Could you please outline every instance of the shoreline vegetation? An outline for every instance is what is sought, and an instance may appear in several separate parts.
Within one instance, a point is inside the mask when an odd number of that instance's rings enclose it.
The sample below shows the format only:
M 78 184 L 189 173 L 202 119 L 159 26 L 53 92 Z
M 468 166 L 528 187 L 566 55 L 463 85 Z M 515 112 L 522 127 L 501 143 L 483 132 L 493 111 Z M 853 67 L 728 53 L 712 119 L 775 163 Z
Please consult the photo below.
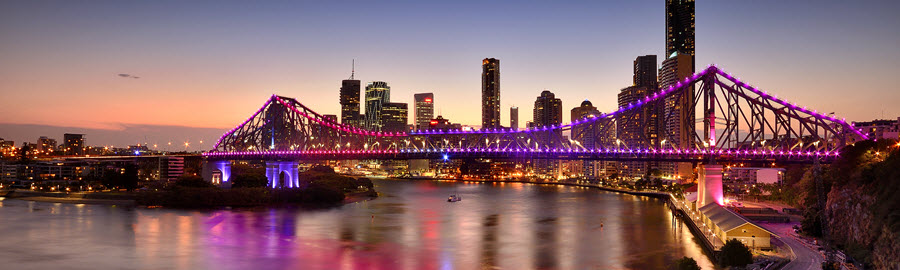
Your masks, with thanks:
M 31 201 L 58 203 L 117 205 L 126 206 L 136 206 L 152 208 L 195 209 L 270 207 L 326 207 L 373 198 L 379 196 L 369 178 L 357 178 L 336 174 L 332 168 L 325 166 L 316 166 L 299 175 L 300 182 L 307 185 L 301 189 L 273 189 L 266 187 L 267 183 L 265 176 L 253 171 L 246 174 L 236 174 L 232 188 L 225 189 L 214 186 L 197 176 L 183 176 L 167 187 L 156 190 L 140 190 L 132 192 L 90 193 L 40 192 L 22 190 L 0 191 L 0 196 Z
M 299 174 L 299 183 L 305 183 L 306 187 L 299 189 L 276 189 L 268 188 L 265 176 L 258 171 L 242 172 L 233 176 L 232 188 L 223 189 L 211 185 L 200 177 L 184 177 L 179 179 L 174 186 L 158 191 L 143 191 L 135 193 L 135 201 L 137 205 L 148 206 L 152 207 L 157 206 L 180 209 L 201 209 L 231 207 L 260 207 L 264 206 L 287 207 L 295 206 L 306 207 L 317 207 L 339 205 L 349 198 L 358 197 L 378 197 L 371 180 L 367 178 L 355 178 L 335 173 L 333 168 L 326 166 L 314 166 L 309 170 Z

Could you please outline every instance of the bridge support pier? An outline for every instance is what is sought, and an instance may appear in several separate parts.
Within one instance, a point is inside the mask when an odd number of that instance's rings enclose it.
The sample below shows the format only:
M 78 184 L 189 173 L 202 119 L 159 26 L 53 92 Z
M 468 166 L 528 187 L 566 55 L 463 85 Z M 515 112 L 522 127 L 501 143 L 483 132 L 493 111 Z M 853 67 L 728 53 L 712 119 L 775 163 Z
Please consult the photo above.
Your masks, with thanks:
M 723 169 L 722 165 L 715 165 L 708 164 L 704 165 L 701 165 L 699 169 L 698 194 L 697 209 L 708 204 L 715 203 L 720 205 L 724 205 L 724 200 L 722 179 L 723 175 Z
M 277 188 L 281 187 L 286 188 L 295 188 L 300 187 L 299 178 L 299 166 L 297 162 L 293 161 L 266 161 L 266 176 L 268 180 L 268 187 L 273 188 Z

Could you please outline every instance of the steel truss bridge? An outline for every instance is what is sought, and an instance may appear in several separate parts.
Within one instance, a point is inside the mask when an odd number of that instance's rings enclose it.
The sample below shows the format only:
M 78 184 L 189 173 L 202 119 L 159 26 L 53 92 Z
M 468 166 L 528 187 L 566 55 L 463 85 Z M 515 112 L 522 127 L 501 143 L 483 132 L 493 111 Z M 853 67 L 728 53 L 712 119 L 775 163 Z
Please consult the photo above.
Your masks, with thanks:
M 203 154 L 209 160 L 277 160 L 281 161 L 480 158 L 501 159 L 537 159 L 702 162 L 713 159 L 722 161 L 827 162 L 837 157 L 842 147 L 856 141 L 868 139 L 861 131 L 842 119 L 797 105 L 745 83 L 713 65 L 671 86 L 654 92 L 612 112 L 593 114 L 571 123 L 515 130 L 505 129 L 461 130 L 424 130 L 405 132 L 378 132 L 338 123 L 317 113 L 294 98 L 273 95 L 247 120 L 222 135 L 212 151 Z M 681 126 L 684 134 L 669 134 L 662 124 Z M 672 104 L 695 104 L 671 110 Z M 653 136 L 652 129 L 660 131 Z M 676 103 L 689 99 L 688 103 Z

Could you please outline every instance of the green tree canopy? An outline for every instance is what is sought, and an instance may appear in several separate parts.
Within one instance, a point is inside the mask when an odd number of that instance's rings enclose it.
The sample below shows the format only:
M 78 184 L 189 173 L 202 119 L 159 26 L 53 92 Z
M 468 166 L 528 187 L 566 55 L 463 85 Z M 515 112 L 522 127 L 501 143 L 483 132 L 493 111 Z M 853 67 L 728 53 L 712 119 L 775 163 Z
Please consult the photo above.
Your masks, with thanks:
M 674 266 L 674 270 L 700 270 L 701 268 L 693 258 L 687 257 L 686 256 L 682 258 L 675 261 Z
M 722 248 L 719 257 L 719 264 L 723 266 L 744 266 L 753 262 L 752 253 L 749 248 L 740 241 L 736 239 L 728 240 Z

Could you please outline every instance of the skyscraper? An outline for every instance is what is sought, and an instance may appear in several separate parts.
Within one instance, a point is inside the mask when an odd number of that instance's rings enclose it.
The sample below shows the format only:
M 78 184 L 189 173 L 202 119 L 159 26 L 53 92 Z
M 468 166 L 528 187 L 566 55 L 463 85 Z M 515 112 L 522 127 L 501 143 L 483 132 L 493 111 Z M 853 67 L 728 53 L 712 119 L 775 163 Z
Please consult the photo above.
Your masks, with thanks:
M 500 120 L 500 72 L 499 67 L 500 63 L 498 59 L 492 58 L 486 58 L 483 60 L 482 71 L 482 129 L 499 128 L 501 127 Z
M 434 117 L 434 106 L 433 93 L 420 93 L 414 94 L 415 110 L 415 129 L 428 129 L 430 122 Z
M 656 89 L 658 84 L 657 79 L 657 55 L 646 55 L 644 56 L 638 56 L 634 61 L 633 84 L 635 86 L 645 86 L 649 89 Z
M 382 122 L 383 126 L 381 131 L 388 132 L 403 132 L 407 131 L 408 113 L 408 103 L 383 103 L 381 113 Z
M 519 129 L 518 122 L 518 107 L 514 106 L 510 108 L 510 129 L 514 130 L 518 130 Z
M 595 108 L 589 100 L 584 100 L 579 106 L 572 109 L 570 114 L 571 122 L 575 122 L 592 115 L 595 117 L 600 115 L 599 109 Z M 571 135 L 572 139 L 579 142 L 583 145 L 585 142 L 584 138 L 590 139 L 590 133 L 585 130 L 586 129 L 591 128 L 587 125 L 577 125 L 572 127 L 572 131 Z
M 340 91 L 341 117 L 341 123 L 347 125 L 360 126 L 360 121 L 359 117 L 360 109 L 360 89 L 361 85 L 360 80 L 354 80 L 352 74 L 349 80 L 342 80 L 342 85 Z
M 629 148 L 637 148 L 658 147 L 660 140 L 660 116 L 662 109 L 662 103 L 654 100 L 634 109 L 628 113 L 617 116 L 616 138 L 618 147 Z M 618 106 L 626 107 L 658 91 L 656 55 L 637 56 L 633 63 L 633 85 L 622 89 L 618 96 Z M 621 171 L 623 177 L 643 177 L 652 169 L 658 168 L 658 162 L 649 162 L 630 161 L 621 163 Z
M 534 126 L 546 126 L 556 124 L 560 124 L 562 121 L 562 104 L 560 99 L 555 97 L 553 93 L 548 90 L 544 90 L 536 99 L 533 114 L 533 120 Z
M 84 155 L 84 134 L 73 134 L 66 133 L 64 136 L 64 144 L 66 148 L 65 153 L 67 155 L 76 156 L 80 156 Z
M 390 88 L 386 82 L 380 81 L 375 81 L 367 84 L 365 92 L 365 102 L 366 100 L 365 109 L 365 128 L 372 131 L 382 131 L 383 124 L 382 121 L 382 107 L 384 103 L 390 102 Z
M 638 56 L 634 61 L 633 86 L 638 87 L 643 89 L 641 94 L 634 98 L 643 98 L 658 91 L 657 63 L 657 59 L 656 55 L 646 55 L 644 56 Z M 660 116 L 664 105 L 659 101 L 653 101 L 642 106 L 644 119 L 642 119 L 644 128 L 641 132 L 645 133 L 649 142 L 648 147 L 659 147 L 661 129 L 662 131 Z M 636 100 L 628 100 L 628 102 L 635 102 Z M 654 162 L 651 167 L 656 167 Z
M 616 136 L 615 147 L 623 149 L 640 149 L 649 147 L 650 138 L 645 131 L 649 118 L 645 110 L 649 107 L 645 105 L 631 110 L 627 113 L 621 113 L 616 116 Z M 619 107 L 627 108 L 628 106 L 647 96 L 650 90 L 645 86 L 630 86 L 622 89 L 618 95 L 618 103 Z M 642 177 L 649 171 L 648 163 L 643 161 L 625 161 L 620 163 L 619 171 L 623 177 L 631 178 Z
M 600 127 L 598 123 L 574 125 L 571 130 L 571 138 L 587 149 L 594 149 L 595 147 L 596 134 Z M 570 114 L 571 122 L 579 121 L 579 120 L 590 117 L 596 117 L 600 116 L 600 111 L 588 100 L 584 100 L 579 106 L 572 109 Z M 595 164 L 600 163 L 596 161 L 585 160 L 581 162 L 580 173 L 588 178 L 593 178 L 596 176 L 595 171 Z
M 695 73 L 694 65 L 695 55 L 695 5 L 694 0 L 666 0 L 666 57 L 669 58 L 676 53 L 690 56 L 691 62 L 691 66 L 690 70 L 691 74 Z
M 662 148 L 689 149 L 693 147 L 695 118 L 694 87 L 690 85 L 668 96 L 663 100 L 664 106 L 661 119 L 664 130 Z M 681 80 L 692 75 L 693 59 L 690 55 L 676 53 L 663 61 L 660 73 L 660 86 L 664 88 L 674 85 Z M 689 163 L 673 163 L 663 169 L 662 173 L 685 178 L 692 176 L 692 169 Z
M 562 124 L 562 104 L 560 99 L 555 97 L 553 93 L 548 90 L 544 90 L 537 98 L 534 104 L 533 117 L 533 125 L 537 127 Z M 536 132 L 533 133 L 536 139 L 537 147 L 544 149 L 553 149 L 559 147 L 558 142 L 555 138 L 562 136 L 562 129 L 555 129 L 546 131 Z M 534 163 L 534 169 L 535 173 L 539 174 L 555 176 L 558 172 L 558 162 L 551 160 L 536 160 Z

